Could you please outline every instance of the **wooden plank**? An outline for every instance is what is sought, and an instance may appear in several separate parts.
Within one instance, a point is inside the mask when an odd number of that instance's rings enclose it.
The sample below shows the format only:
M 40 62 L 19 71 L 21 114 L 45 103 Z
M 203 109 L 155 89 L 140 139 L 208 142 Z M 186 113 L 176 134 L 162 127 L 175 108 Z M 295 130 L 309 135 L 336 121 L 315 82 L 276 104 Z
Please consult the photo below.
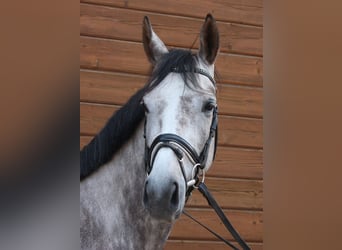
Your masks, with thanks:
M 212 13 L 217 20 L 263 26 L 263 9 L 261 0 L 246 0 L 242 1 L 238 0 L 213 1 L 199 0 L 191 0 L 185 1 L 179 0 L 165 1 L 161 4 L 159 0 L 140 1 L 142 0 L 131 0 L 127 1 L 121 0 L 117 1 L 107 0 L 83 0 L 80 2 L 88 3 L 92 3 L 109 6 L 129 8 L 129 9 L 144 10 L 153 12 L 199 18 L 204 19 L 207 13 Z
M 193 48 L 199 48 L 198 35 L 203 24 L 203 20 L 174 16 L 169 16 L 147 12 L 127 9 L 85 4 L 81 4 L 80 9 L 80 31 L 82 35 L 92 36 L 141 42 L 142 38 L 142 21 L 144 16 L 149 16 L 155 31 L 160 37 L 166 45 L 186 48 L 190 48 L 194 41 L 197 40 Z M 217 22 L 220 33 L 220 42 L 221 46 L 220 51 L 224 52 L 245 54 L 262 56 L 262 43 L 263 29 L 259 27 L 255 27 L 229 23 Z
M 253 180 L 229 179 L 206 177 L 205 182 L 213 196 L 214 196 L 221 208 L 237 209 L 262 210 L 263 206 L 263 181 Z M 209 208 L 208 204 L 206 200 L 201 193 L 196 190 L 194 190 L 187 203 L 187 207 L 205 207 Z
M 200 241 L 180 240 L 168 240 L 165 245 L 164 250 L 187 250 L 191 249 L 196 250 L 206 250 L 210 249 L 219 250 L 226 250 L 230 248 L 224 243 L 219 241 Z M 256 250 L 263 250 L 263 243 L 261 243 L 247 242 L 251 249 Z M 235 242 L 230 242 L 234 245 L 239 248 L 239 245 Z
M 217 154 L 214 162 L 212 167 L 208 172 L 208 176 L 223 177 L 238 178 L 263 179 L 263 154 L 262 150 L 246 149 L 230 147 L 226 147 L 218 146 L 217 150 Z
M 263 63 L 262 58 L 259 58 L 243 56 L 233 55 L 220 53 L 216 60 L 215 66 L 219 76 L 218 82 L 223 83 L 229 83 L 245 85 L 262 87 L 263 83 Z
M 119 105 L 123 105 L 133 94 L 147 82 L 148 77 L 137 75 L 133 75 L 116 73 L 81 70 L 80 75 L 80 95 L 81 101 L 90 102 L 95 102 Z M 218 102 L 220 114 L 244 116 L 257 117 L 262 117 L 263 108 L 262 103 L 262 90 L 258 88 L 242 87 L 238 87 L 227 85 L 218 85 Z
M 145 56 L 142 44 L 141 43 L 103 39 L 100 39 L 88 37 L 81 37 L 80 40 L 81 44 L 80 53 L 80 62 L 81 68 L 100 70 L 116 71 L 128 73 L 132 73 L 146 75 L 150 74 L 151 67 Z M 219 74 L 219 82 L 224 83 L 229 83 L 256 86 L 262 86 L 262 58 L 232 55 L 230 54 L 220 54 L 217 59 L 216 68 Z
M 219 138 L 218 143 L 221 145 L 230 146 L 247 147 L 251 147 L 261 149 L 263 146 L 263 137 L 262 120 L 258 119 L 247 118 L 243 118 L 230 116 L 219 116 Z
M 247 241 L 262 242 L 262 229 L 263 227 L 262 212 L 240 211 L 224 210 L 224 212 L 243 239 Z M 186 240 L 216 240 L 215 236 L 211 234 L 205 229 L 201 227 L 195 222 L 182 214 L 178 221 L 176 222 L 170 235 L 169 239 Z M 213 210 L 189 208 L 186 211 L 190 213 L 194 217 L 225 238 L 229 240 L 233 239 Z
M 218 84 L 218 93 L 217 91 L 218 105 L 220 114 L 232 115 L 243 116 L 248 116 L 261 118 L 263 115 L 263 93 L 262 89 L 258 88 L 237 87 L 232 85 Z
M 141 43 L 130 42 L 120 41 L 115 41 L 103 39 L 98 39 L 86 37 L 80 37 L 81 44 L 80 53 L 80 64 L 82 68 L 85 68 L 98 70 L 119 71 L 129 73 L 134 73 L 146 75 L 150 72 L 151 67 L 145 55 L 143 47 Z
M 262 120 L 258 119 L 251 119 L 226 116 L 219 116 L 219 137 L 218 142 L 220 145 L 231 146 L 229 145 L 243 147 L 262 148 Z M 80 128 L 81 134 L 90 135 L 95 135 L 104 126 L 107 121 L 119 107 L 117 106 L 88 104 L 82 103 L 80 109 Z
M 104 103 L 117 105 L 121 105 L 125 104 L 132 95 L 139 89 L 144 86 L 147 81 L 148 77 L 144 76 L 123 74 L 119 73 L 101 72 L 80 70 L 80 100 L 87 102 Z

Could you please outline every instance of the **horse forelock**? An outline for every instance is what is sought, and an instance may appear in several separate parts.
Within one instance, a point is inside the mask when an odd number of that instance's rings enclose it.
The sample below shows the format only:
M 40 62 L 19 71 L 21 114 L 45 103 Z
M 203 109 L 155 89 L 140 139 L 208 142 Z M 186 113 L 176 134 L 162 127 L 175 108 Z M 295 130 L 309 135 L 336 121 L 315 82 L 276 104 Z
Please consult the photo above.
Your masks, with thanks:
M 186 86 L 193 88 L 200 86 L 195 83 L 198 83 L 197 74 L 195 73 L 195 69 L 198 63 L 198 58 L 196 54 L 193 54 L 190 50 L 174 49 L 168 53 L 164 54 L 159 61 L 152 72 L 152 74 L 149 82 L 149 86 L 147 92 L 151 91 L 153 89 L 159 85 L 165 78 L 168 74 L 176 69 L 181 75 Z

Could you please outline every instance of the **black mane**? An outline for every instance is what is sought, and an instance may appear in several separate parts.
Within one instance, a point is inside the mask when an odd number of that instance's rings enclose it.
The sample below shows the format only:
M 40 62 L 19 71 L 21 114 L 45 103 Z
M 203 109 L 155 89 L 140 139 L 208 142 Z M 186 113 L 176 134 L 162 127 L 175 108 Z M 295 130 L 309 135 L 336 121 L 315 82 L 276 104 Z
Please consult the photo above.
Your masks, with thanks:
M 98 169 L 101 166 L 110 161 L 113 156 L 131 137 L 144 118 L 145 112 L 141 102 L 144 95 L 159 85 L 170 72 L 175 70 L 180 73 L 186 85 L 190 87 L 197 83 L 197 76 L 194 72 L 198 61 L 197 56 L 193 54 L 188 50 L 174 49 L 163 56 L 155 67 L 153 71 L 150 79 L 146 85 L 135 93 L 124 106 L 115 113 L 108 121 L 102 130 L 92 139 L 90 143 L 83 148 L 80 153 L 80 179 L 82 180 Z

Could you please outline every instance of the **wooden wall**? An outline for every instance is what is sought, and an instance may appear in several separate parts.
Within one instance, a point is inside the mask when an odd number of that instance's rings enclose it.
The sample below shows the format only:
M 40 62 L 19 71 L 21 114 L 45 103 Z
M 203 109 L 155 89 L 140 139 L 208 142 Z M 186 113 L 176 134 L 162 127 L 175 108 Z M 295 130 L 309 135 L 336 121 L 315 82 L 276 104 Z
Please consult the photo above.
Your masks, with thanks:
M 262 40 L 263 36 L 262 17 L 262 0 L 228 0 L 224 1 L 192 0 L 186 1 L 182 0 L 164 1 L 150 0 L 146 1 L 136 0 L 81 0 L 80 35 L 80 80 L 80 107 L 81 113 L 80 122 L 81 132 L 80 139 L 81 149 L 99 131 L 109 117 L 138 89 L 143 86 L 147 78 L 149 64 L 145 56 L 141 40 L 141 28 L 143 16 L 148 15 L 155 30 L 168 47 L 189 48 L 196 38 L 207 12 L 211 12 L 217 20 L 221 41 L 221 48 L 216 64 L 216 69 L 220 77 L 218 81 L 219 129 L 219 145 L 215 163 L 207 174 L 206 183 L 236 228 L 253 249 L 263 249 L 262 233 L 263 229 L 263 185 L 262 174 L 263 134 L 262 127 L 263 117 Z M 182 249 L 227 249 L 226 246 L 209 233 L 182 215 L 174 228 L 166 245 L 165 250 Z M 232 239 L 214 213 L 208 206 L 203 198 L 195 191 L 187 205 L 188 212 L 228 239 Z M 198 49 L 198 40 L 194 47 Z

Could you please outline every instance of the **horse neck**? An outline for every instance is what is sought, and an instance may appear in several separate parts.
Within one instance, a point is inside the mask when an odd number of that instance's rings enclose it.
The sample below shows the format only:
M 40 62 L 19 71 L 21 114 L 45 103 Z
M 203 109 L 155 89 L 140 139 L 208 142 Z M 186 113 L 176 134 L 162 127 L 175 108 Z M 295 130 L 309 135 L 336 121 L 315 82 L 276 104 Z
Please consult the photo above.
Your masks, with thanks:
M 81 217 L 87 217 L 82 220 L 94 221 L 83 226 L 88 227 L 87 231 L 94 230 L 96 231 L 101 230 L 101 235 L 108 235 L 107 240 L 99 239 L 92 239 L 91 241 L 102 242 L 104 248 L 110 246 L 115 249 L 162 249 L 163 246 L 171 229 L 171 225 L 160 223 L 149 216 L 143 205 L 143 194 L 146 175 L 145 169 L 144 158 L 145 142 L 143 136 L 143 122 L 131 138 L 114 156 L 111 161 L 107 163 L 81 183 Z M 90 223 L 93 228 L 89 230 Z

